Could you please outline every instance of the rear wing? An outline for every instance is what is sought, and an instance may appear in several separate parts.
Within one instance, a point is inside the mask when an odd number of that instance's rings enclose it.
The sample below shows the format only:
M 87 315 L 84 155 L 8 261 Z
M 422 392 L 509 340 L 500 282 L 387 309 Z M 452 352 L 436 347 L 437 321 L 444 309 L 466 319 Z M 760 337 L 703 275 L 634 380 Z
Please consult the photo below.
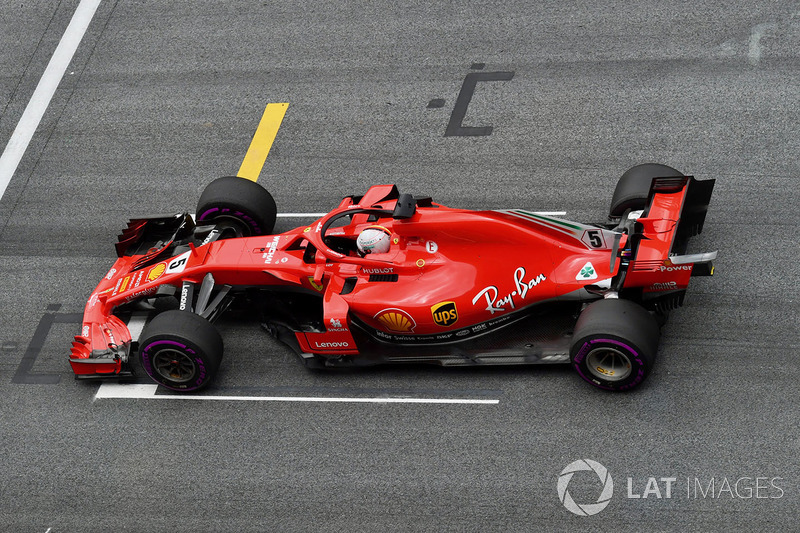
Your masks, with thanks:
M 685 195 L 680 217 L 671 250 L 671 254 L 680 255 L 685 253 L 688 240 L 702 232 L 703 227 L 711 197 L 715 183 L 715 179 L 697 180 L 693 177 L 688 176 L 681 178 L 655 178 L 651 186 L 650 197 L 653 198 L 655 194 L 669 189 L 671 180 L 679 180 L 685 183 L 676 186 L 685 189 Z
M 702 231 L 715 181 L 714 179 L 700 181 L 691 176 L 654 178 L 650 188 L 648 205 L 636 221 L 633 237 L 638 243 L 634 251 L 632 260 L 637 262 L 662 261 L 672 256 L 683 255 L 686 251 L 688 240 Z
M 652 180 L 647 206 L 635 222 L 631 241 L 630 260 L 622 288 L 641 290 L 644 300 L 669 300 L 669 308 L 682 304 L 683 295 L 691 277 L 713 275 L 713 261 L 718 253 L 712 252 L 686 255 L 688 239 L 702 232 L 715 180 L 697 180 L 692 176 L 656 178 Z

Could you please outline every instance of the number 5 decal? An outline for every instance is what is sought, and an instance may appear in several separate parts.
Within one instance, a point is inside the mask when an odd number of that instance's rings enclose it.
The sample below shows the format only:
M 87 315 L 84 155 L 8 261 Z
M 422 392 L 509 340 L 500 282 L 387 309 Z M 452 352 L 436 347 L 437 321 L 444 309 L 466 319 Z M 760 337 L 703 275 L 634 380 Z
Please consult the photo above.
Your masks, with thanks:
M 581 237 L 581 241 L 588 246 L 592 248 L 605 248 L 605 243 L 604 238 L 602 230 L 596 229 L 591 230 L 586 230 Z
M 165 273 L 170 274 L 174 274 L 178 273 L 183 272 L 185 268 L 189 257 L 192 251 L 187 251 L 174 259 L 170 262 Z

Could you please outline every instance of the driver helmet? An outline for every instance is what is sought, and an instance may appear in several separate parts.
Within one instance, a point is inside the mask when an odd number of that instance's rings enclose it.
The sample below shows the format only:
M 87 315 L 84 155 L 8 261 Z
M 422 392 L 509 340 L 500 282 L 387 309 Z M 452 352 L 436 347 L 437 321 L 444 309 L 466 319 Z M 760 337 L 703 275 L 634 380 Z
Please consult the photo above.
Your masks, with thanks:
M 385 253 L 389 251 L 391 240 L 391 232 L 383 226 L 370 226 L 362 231 L 358 236 L 357 241 L 357 245 L 359 252 L 363 254 L 376 253 Z

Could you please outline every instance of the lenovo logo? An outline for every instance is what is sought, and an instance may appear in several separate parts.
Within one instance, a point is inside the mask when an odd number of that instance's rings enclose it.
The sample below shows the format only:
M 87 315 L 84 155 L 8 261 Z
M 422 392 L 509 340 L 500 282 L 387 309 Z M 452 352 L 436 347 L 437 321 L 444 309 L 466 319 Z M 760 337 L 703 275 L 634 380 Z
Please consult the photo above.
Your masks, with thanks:
M 321 343 L 317 342 L 313 342 L 316 348 L 340 348 L 349 347 L 349 342 L 325 342 Z

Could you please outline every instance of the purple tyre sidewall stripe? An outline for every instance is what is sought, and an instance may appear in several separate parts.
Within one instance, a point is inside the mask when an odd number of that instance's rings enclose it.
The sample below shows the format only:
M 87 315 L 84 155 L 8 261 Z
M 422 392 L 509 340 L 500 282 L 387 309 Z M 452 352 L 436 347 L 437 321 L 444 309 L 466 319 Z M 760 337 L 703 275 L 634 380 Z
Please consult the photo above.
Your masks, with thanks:
M 166 344 L 179 347 L 183 349 L 190 350 L 185 344 L 170 340 L 162 339 L 164 340 L 157 340 L 152 342 L 146 346 L 143 350 L 145 352 L 154 346 L 161 344 Z
M 219 208 L 213 208 L 206 211 L 199 215 L 197 219 L 199 220 L 203 220 L 212 213 L 219 211 Z
M 234 216 L 241 218 L 241 220 L 245 221 L 257 234 L 261 233 L 261 229 L 257 221 L 245 213 L 234 209 L 214 207 L 205 211 L 197 216 L 197 221 L 202 221 L 211 215 L 218 212 L 223 213 L 226 211 L 232 211 Z

